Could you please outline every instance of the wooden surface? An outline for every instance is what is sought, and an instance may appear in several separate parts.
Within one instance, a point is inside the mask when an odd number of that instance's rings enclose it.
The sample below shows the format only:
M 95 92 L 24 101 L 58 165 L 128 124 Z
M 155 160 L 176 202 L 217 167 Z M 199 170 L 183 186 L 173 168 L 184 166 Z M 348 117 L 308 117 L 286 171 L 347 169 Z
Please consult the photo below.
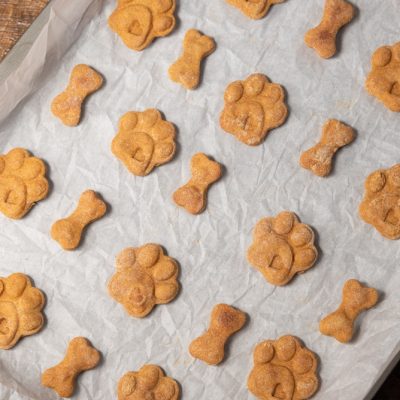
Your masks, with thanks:
M 0 61 L 4 58 L 9 51 L 44 8 L 50 0 L 0 0 Z

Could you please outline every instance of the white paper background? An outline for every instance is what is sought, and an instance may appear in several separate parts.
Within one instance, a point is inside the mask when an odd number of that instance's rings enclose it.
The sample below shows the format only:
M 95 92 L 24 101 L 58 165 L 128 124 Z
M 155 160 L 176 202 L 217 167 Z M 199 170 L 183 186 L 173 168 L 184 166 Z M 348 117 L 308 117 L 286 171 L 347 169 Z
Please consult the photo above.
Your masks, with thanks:
M 47 323 L 41 333 L 22 340 L 13 350 L 0 352 L 0 399 L 56 399 L 56 393 L 40 386 L 40 372 L 62 360 L 68 341 L 77 334 L 88 337 L 103 354 L 103 364 L 80 377 L 76 399 L 116 399 L 116 383 L 127 370 L 136 370 L 146 363 L 159 364 L 182 385 L 184 399 L 252 399 L 246 388 L 246 378 L 252 367 L 252 349 L 257 342 L 289 333 L 300 337 L 320 358 L 321 387 L 315 399 L 363 399 L 399 350 L 400 310 L 399 242 L 386 240 L 358 217 L 357 210 L 362 197 L 365 177 L 372 171 L 399 163 L 400 139 L 399 115 L 386 109 L 362 89 L 372 53 L 377 47 L 399 41 L 400 4 L 396 0 L 374 1 L 353 0 L 360 12 L 340 37 L 340 54 L 331 60 L 322 60 L 302 43 L 305 31 L 320 22 L 323 0 L 291 0 L 273 7 L 265 20 L 251 21 L 223 1 L 179 1 L 177 30 L 140 53 L 129 50 L 105 24 L 114 7 L 114 1 L 79 1 L 55 0 L 49 22 L 23 64 L 0 88 L 2 119 L 30 89 L 40 88 L 25 100 L 0 125 L 1 153 L 20 145 L 48 162 L 52 189 L 47 200 L 40 202 L 23 220 L 15 221 L 1 217 L 0 245 L 2 277 L 18 271 L 29 274 L 47 296 L 46 315 Z M 148 242 L 160 243 L 180 262 L 182 291 L 173 303 L 156 307 L 147 319 L 132 319 L 106 293 L 106 283 L 114 272 L 114 256 L 126 246 L 139 246 Z M 255 223 L 262 217 L 274 215 L 285 209 L 295 211 L 303 221 L 316 228 L 321 255 L 317 265 L 285 287 L 273 288 L 244 258 Z M 218 121 L 226 84 L 260 71 L 287 89 L 290 114 L 286 124 L 271 133 L 263 145 L 251 149 L 220 129 Z M 140 111 L 155 106 L 177 126 L 179 149 L 174 160 L 144 178 L 132 176 L 110 152 L 110 143 L 116 131 L 119 117 L 128 110 Z M 360 317 L 361 329 L 352 344 L 344 345 L 318 333 L 318 320 L 339 305 L 343 282 L 354 277 L 381 291 L 380 305 Z M 235 305 L 249 314 L 250 322 L 230 343 L 227 360 L 219 367 L 210 367 L 189 357 L 187 345 L 207 327 L 211 309 L 219 301 Z M 89 63 L 104 75 L 107 84 L 87 101 L 82 122 L 77 128 L 67 128 L 50 114 L 50 102 L 66 85 L 71 70 L 76 63 Z M 92 188 L 100 192 L 110 205 L 110 213 L 90 227 L 79 250 L 65 253 L 49 236 L 51 223 L 73 211 L 81 191 Z M 225 177 L 211 188 L 207 210 L 195 218 L 173 204 L 171 194 L 189 178 L 189 164 L 192 154 L 202 150 L 226 166 Z M 358 129 L 357 140 L 338 154 L 333 175 L 323 180 L 298 166 L 299 154 L 318 140 L 323 122 L 336 117 Z M 202 85 L 195 91 L 188 92 L 168 79 L 167 68 L 179 56 L 185 31 L 194 27 L 215 38 L 219 48 L 206 61 Z M 80 36 L 66 54 L 61 56 L 75 36 Z

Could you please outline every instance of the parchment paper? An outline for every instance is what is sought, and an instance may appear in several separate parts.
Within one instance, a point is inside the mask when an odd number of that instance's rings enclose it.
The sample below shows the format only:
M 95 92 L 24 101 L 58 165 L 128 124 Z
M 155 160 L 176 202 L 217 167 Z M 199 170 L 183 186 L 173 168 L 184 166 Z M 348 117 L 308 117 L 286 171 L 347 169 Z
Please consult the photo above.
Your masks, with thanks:
M 116 383 L 127 370 L 137 370 L 145 363 L 157 363 L 182 384 L 183 399 L 251 399 L 245 383 L 253 364 L 252 351 L 257 342 L 287 334 L 295 335 L 320 356 L 321 387 L 314 399 L 364 399 L 399 350 L 400 312 L 399 241 L 388 241 L 358 217 L 357 209 L 362 197 L 364 180 L 370 172 L 399 162 L 400 140 L 399 115 L 389 111 L 362 89 L 372 54 L 377 47 L 399 41 L 400 4 L 395 0 L 385 2 L 353 0 L 359 9 L 357 17 L 340 35 L 340 55 L 324 61 L 303 43 L 304 32 L 319 22 L 322 14 L 322 0 L 291 0 L 273 7 L 265 19 L 253 22 L 222 0 L 180 1 L 177 13 L 179 21 L 176 31 L 139 53 L 126 48 L 105 22 L 114 8 L 114 1 L 55 1 L 52 5 L 51 18 L 23 63 L 0 88 L 0 146 L 2 154 L 15 146 L 25 147 L 48 163 L 52 189 L 48 199 L 39 203 L 26 217 L 17 222 L 1 217 L 0 245 L 2 277 L 18 271 L 27 273 L 47 296 L 46 325 L 40 333 L 22 340 L 14 349 L 0 352 L 0 399 L 56 399 L 56 393 L 40 385 L 40 372 L 62 360 L 69 339 L 79 335 L 88 337 L 104 356 L 101 366 L 81 376 L 75 399 L 116 399 Z M 139 246 L 148 242 L 161 243 L 180 264 L 182 291 L 174 302 L 156 307 L 146 319 L 129 318 L 121 306 L 107 296 L 106 283 L 114 272 L 114 258 L 126 246 Z M 275 215 L 286 208 L 295 212 L 316 230 L 321 255 L 316 266 L 284 287 L 274 288 L 245 259 L 254 225 L 262 217 Z M 264 144 L 251 149 L 218 127 L 226 84 L 260 71 L 287 89 L 290 114 L 286 124 L 270 133 Z M 144 178 L 132 176 L 110 152 L 110 143 L 116 131 L 119 117 L 128 110 L 140 111 L 153 107 L 158 108 L 177 126 L 179 150 L 174 160 Z M 354 277 L 381 291 L 380 305 L 361 316 L 356 326 L 361 326 L 353 343 L 344 345 L 318 333 L 319 319 L 340 304 L 343 282 Z M 187 350 L 190 342 L 207 328 L 211 308 L 219 301 L 234 305 L 249 313 L 249 324 L 231 340 L 225 363 L 212 368 L 190 357 Z M 77 128 L 64 127 L 50 112 L 50 102 L 66 85 L 71 70 L 76 63 L 89 63 L 103 74 L 107 84 L 87 101 L 82 122 Z M 73 211 L 81 191 L 90 188 L 99 191 L 110 206 L 109 214 L 89 228 L 81 248 L 66 253 L 49 237 L 50 224 Z M 193 217 L 172 203 L 171 194 L 189 178 L 190 157 L 201 150 L 225 165 L 224 178 L 210 189 L 206 212 Z M 327 118 L 337 118 L 357 128 L 358 138 L 337 155 L 333 174 L 324 180 L 299 167 L 299 154 L 319 140 L 322 125 Z M 206 60 L 201 88 L 190 92 L 169 80 L 167 68 L 180 54 L 185 31 L 194 27 L 215 38 L 219 48 Z

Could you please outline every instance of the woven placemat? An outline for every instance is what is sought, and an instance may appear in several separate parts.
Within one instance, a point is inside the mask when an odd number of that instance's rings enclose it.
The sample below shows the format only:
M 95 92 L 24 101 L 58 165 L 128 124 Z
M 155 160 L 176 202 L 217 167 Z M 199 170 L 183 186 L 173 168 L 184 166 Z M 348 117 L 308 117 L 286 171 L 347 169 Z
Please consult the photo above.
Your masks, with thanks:
M 44 8 L 48 4 L 49 0 L 0 0 L 0 61 L 2 60 L 23 34 L 29 27 Z

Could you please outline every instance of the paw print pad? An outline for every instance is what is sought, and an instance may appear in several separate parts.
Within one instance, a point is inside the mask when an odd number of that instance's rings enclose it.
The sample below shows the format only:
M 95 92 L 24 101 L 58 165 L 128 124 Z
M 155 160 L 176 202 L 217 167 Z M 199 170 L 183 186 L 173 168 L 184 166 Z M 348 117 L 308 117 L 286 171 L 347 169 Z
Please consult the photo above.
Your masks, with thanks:
M 270 83 L 267 77 L 261 74 L 253 74 L 243 81 L 236 81 L 230 84 L 227 88 L 224 95 L 225 105 L 220 117 L 220 126 L 227 132 L 231 133 L 244 143 L 252 146 L 260 144 L 271 129 L 276 128 L 283 124 L 286 119 L 288 111 L 285 102 L 285 97 L 283 88 L 279 84 Z
M 382 102 L 383 102 L 386 107 L 395 112 L 400 112 L 400 42 L 399 42 L 392 46 L 384 46 L 376 50 L 371 59 L 372 69 L 367 78 L 366 83 L 366 88 L 368 92 Z
M 45 301 L 42 293 L 38 288 L 33 287 L 28 277 L 21 273 L 16 273 L 4 278 L 0 278 L 0 349 L 10 349 L 24 336 L 32 335 L 36 333 L 42 328 L 44 321 L 41 311 Z
M 46 168 L 44 163 L 41 159 L 31 156 L 25 149 L 19 148 L 14 148 L 5 155 L 0 155 L 0 211 L 9 218 L 18 219 L 23 217 L 35 203 L 45 198 L 48 193 L 48 182 L 45 176 L 46 172 Z
M 400 164 L 397 164 L 390 168 L 378 170 L 369 175 L 365 184 L 365 194 L 359 208 L 359 213 L 362 219 L 367 223 L 372 225 L 385 237 L 392 240 L 400 238 Z
M 317 368 L 318 362 L 315 354 L 305 347 L 303 347 L 298 339 L 292 336 L 284 336 L 276 340 L 267 340 L 262 342 L 257 345 L 254 351 L 254 367 L 248 378 L 248 388 L 253 395 L 260 399 L 265 400 L 285 399 L 286 400 L 305 400 L 310 398 L 317 391 L 319 384 L 319 380 L 317 374 Z
M 274 218 L 266 218 L 259 221 L 256 225 L 253 234 L 253 242 L 248 250 L 247 257 L 249 262 L 262 273 L 267 281 L 274 285 L 285 285 L 293 278 L 296 273 L 301 273 L 312 267 L 317 259 L 318 253 L 314 243 L 314 232 L 309 226 L 300 222 L 295 214 L 288 211 L 283 211 Z
M 165 375 L 161 368 L 155 365 L 145 365 L 137 372 L 127 372 L 120 380 L 118 386 L 118 400 L 143 400 L 147 399 L 152 400 L 177 400 L 180 395 L 180 390 L 177 382 L 173 379 L 166 376 Z
M 245 15 L 252 19 L 260 19 L 264 17 L 268 12 L 272 5 L 281 3 L 286 0 L 230 0 L 226 0 L 228 3 L 237 8 Z
M 179 290 L 179 284 L 177 279 L 179 271 L 178 266 L 175 260 L 165 255 L 162 248 L 156 244 L 147 244 L 138 248 L 127 248 L 120 252 L 116 260 L 116 267 L 117 271 L 112 277 L 108 285 L 109 295 L 123 305 L 129 315 L 140 318 L 145 316 L 151 312 L 155 305 L 168 303 L 175 298 Z
M 110 28 L 120 36 L 126 46 L 134 50 L 140 51 L 148 47 L 155 38 L 166 36 L 174 29 L 176 21 L 174 15 L 176 4 L 176 0 L 119 0 L 117 7 L 111 15 L 108 21 Z
M 170 122 L 163 120 L 159 111 L 154 109 L 150 109 L 143 112 L 128 112 L 121 117 L 119 124 L 119 130 L 112 142 L 112 151 L 115 156 L 122 161 L 128 170 L 132 173 L 138 176 L 144 176 L 150 173 L 155 167 L 166 163 L 172 159 L 175 153 L 176 148 L 175 139 L 175 128 Z

